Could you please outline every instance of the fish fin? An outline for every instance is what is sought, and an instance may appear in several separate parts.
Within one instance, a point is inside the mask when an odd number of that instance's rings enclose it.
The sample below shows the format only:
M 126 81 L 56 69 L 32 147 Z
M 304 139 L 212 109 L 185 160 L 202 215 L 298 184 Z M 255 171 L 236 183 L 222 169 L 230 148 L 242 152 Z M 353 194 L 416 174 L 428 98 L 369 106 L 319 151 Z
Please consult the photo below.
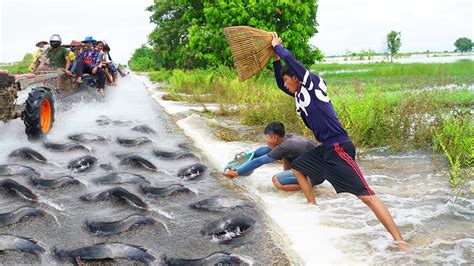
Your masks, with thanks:
M 21 238 L 28 241 L 33 243 L 34 244 L 38 244 L 38 241 L 34 239 L 29 237 L 18 236 L 16 237 Z
M 147 250 L 145 247 L 137 245 L 129 244 L 127 244 L 127 245 L 138 249 L 144 252 L 148 252 L 148 248 Z

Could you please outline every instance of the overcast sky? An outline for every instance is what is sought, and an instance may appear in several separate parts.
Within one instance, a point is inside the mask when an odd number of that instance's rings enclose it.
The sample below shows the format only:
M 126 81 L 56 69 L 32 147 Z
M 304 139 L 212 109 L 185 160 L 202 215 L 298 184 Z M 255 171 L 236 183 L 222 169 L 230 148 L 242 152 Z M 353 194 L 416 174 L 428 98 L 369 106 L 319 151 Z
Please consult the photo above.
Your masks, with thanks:
M 473 0 L 318 0 L 319 7 L 317 15 L 319 33 L 310 41 L 327 55 L 343 54 L 348 50 L 354 52 L 369 48 L 378 51 L 382 50 L 386 35 L 390 30 L 402 31 L 402 51 L 441 51 L 454 49 L 453 43 L 459 37 L 467 37 L 473 39 L 474 21 L 473 15 L 474 11 Z M 149 23 L 150 13 L 145 11 L 146 7 L 152 4 L 151 0 L 0 0 L 0 62 L 9 62 L 21 60 L 24 54 L 35 50 L 34 44 L 40 40 L 48 40 L 50 35 L 54 33 L 60 34 L 65 44 L 74 39 L 80 40 L 90 35 L 97 39 L 105 39 L 110 45 L 112 58 L 122 63 L 126 63 L 136 48 L 147 41 L 147 36 L 155 26 Z
M 474 11 L 473 0 L 320 0 L 317 14 L 318 28 L 319 33 L 309 41 L 321 49 L 326 55 L 343 54 L 347 50 L 354 52 L 369 48 L 378 51 L 382 51 L 387 34 L 392 30 L 401 32 L 402 38 L 401 51 L 409 52 L 420 51 L 450 51 L 454 50 L 454 41 L 460 37 L 467 37 L 473 40 L 474 32 Z
M 0 62 L 20 61 L 25 53 L 36 51 L 35 43 L 41 40 L 48 41 L 50 36 L 55 33 L 59 33 L 65 43 L 70 43 L 73 39 L 82 41 L 86 36 L 92 36 L 98 40 L 106 40 L 110 46 L 112 59 L 121 63 L 126 63 L 131 56 L 134 50 L 147 41 L 147 35 L 154 29 L 154 25 L 149 23 L 150 12 L 145 11 L 146 7 L 153 4 L 153 0 L 21 0 L 0 0 L 0 27 L 1 31 L 0 40 Z

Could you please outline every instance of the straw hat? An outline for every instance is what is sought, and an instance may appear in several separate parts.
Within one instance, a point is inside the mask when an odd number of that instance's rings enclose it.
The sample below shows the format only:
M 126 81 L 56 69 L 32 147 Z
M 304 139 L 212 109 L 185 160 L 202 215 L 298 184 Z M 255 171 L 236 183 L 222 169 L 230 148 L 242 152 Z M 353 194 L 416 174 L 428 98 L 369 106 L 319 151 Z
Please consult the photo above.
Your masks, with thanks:
M 38 47 L 42 46 L 40 45 L 45 45 L 50 43 L 46 41 L 40 41 L 38 42 L 37 42 L 35 46 Z
M 74 40 L 72 40 L 70 44 L 70 46 L 80 46 L 82 43 L 78 41 Z

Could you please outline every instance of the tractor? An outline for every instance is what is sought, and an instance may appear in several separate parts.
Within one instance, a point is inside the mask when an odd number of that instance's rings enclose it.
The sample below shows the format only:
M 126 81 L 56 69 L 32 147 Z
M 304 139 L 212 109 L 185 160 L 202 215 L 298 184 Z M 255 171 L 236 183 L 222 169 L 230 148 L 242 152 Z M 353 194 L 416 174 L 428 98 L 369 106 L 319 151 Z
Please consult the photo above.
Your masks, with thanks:
M 6 71 L 0 69 L 0 120 L 7 122 L 10 120 L 20 118 L 24 121 L 25 127 L 25 133 L 30 141 L 38 140 L 44 137 L 51 129 L 55 120 L 55 99 L 65 96 L 69 96 L 85 89 L 89 89 L 96 86 L 97 82 L 93 76 L 85 75 L 81 84 L 76 83 L 63 72 L 45 72 L 37 74 L 31 74 L 11 75 Z M 17 103 L 19 91 L 29 91 L 25 103 Z

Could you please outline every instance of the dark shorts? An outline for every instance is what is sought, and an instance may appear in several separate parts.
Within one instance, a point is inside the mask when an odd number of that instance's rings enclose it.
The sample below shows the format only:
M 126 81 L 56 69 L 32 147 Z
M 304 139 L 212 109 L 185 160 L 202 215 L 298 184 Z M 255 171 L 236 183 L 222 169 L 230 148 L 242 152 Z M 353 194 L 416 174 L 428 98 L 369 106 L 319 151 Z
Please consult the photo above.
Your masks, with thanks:
M 275 175 L 275 177 L 281 185 L 299 185 L 299 184 L 295 176 L 292 172 L 292 170 L 288 170 L 279 173 Z M 313 186 L 318 185 L 324 182 L 325 179 L 318 177 L 309 177 L 310 181 Z
M 117 68 L 116 67 L 113 63 L 109 63 L 107 67 L 109 71 L 111 74 L 115 74 L 117 72 Z
M 358 196 L 375 195 L 368 185 L 355 161 L 355 147 L 352 142 L 350 142 L 338 143 L 328 146 L 319 146 L 303 154 L 293 161 L 291 165 L 293 169 L 297 170 L 310 177 L 313 176 L 319 176 L 329 181 L 335 189 L 337 193 L 347 192 Z

